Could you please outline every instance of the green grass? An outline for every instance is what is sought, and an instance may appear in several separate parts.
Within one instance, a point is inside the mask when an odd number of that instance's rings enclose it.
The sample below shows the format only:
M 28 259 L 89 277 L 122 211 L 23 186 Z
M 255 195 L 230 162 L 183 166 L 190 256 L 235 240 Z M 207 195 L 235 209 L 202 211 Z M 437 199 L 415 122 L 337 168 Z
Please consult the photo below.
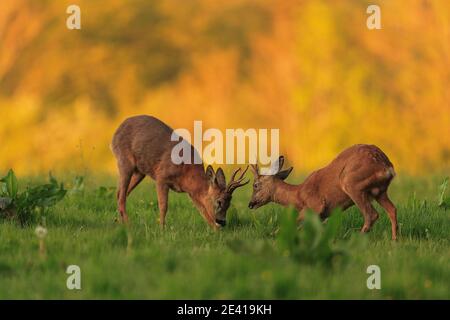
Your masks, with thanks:
M 289 212 L 278 205 L 269 205 L 252 212 L 246 208 L 251 191 L 249 186 L 237 191 L 232 203 L 235 209 L 227 227 L 218 233 L 210 230 L 185 194 L 170 194 L 166 231 L 161 231 L 158 224 L 158 210 L 154 186 L 148 179 L 129 197 L 128 208 L 131 224 L 129 231 L 114 221 L 117 216 L 114 196 L 96 192 L 98 186 L 115 186 L 115 179 L 88 176 L 84 192 L 70 194 L 47 214 L 45 221 L 48 232 L 45 242 L 46 256 L 41 256 L 34 225 L 23 227 L 11 220 L 0 220 L 0 299 L 79 299 L 83 298 L 110 299 L 189 299 L 324 299 L 450 299 L 449 211 L 437 206 L 438 188 L 444 177 L 421 179 L 396 177 L 390 190 L 391 196 L 398 208 L 400 234 L 398 242 L 390 241 L 390 221 L 381 210 L 380 218 L 368 235 L 359 235 L 358 231 L 363 222 L 358 210 L 354 207 L 341 214 L 333 246 L 345 249 L 347 259 L 326 263 L 295 258 L 280 248 L 278 238 L 283 219 Z M 72 264 L 80 265 L 82 290 L 67 290 L 65 269 Z M 373 264 L 381 267 L 381 290 L 370 290 L 366 287 L 367 267 Z M 44 179 L 29 180 L 33 183 Z

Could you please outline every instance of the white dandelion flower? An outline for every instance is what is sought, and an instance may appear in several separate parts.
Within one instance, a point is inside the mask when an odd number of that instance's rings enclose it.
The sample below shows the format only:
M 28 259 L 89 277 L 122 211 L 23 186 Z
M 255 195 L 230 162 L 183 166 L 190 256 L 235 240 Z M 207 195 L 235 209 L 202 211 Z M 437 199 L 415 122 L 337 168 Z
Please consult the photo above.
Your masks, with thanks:
M 47 234 L 47 229 L 44 227 L 39 225 L 39 226 L 36 227 L 35 232 L 38 238 L 41 239 L 45 238 L 45 237 Z

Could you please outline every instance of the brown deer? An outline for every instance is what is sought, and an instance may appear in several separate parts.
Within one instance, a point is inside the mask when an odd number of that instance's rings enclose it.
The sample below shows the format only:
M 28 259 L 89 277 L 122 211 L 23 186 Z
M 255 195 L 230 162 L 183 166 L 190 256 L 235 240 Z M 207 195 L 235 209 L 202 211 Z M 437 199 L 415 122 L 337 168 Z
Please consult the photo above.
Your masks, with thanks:
M 323 221 L 333 210 L 338 207 L 344 210 L 356 204 L 364 216 L 364 224 L 360 232 L 368 232 L 378 217 L 378 214 L 370 202 L 374 199 L 386 210 L 391 222 L 393 240 L 397 239 L 397 219 L 396 208 L 387 195 L 389 185 L 395 174 L 392 164 L 386 155 L 378 147 L 371 145 L 358 144 L 350 147 L 339 154 L 331 163 L 309 175 L 304 182 L 299 185 L 292 185 L 284 182 L 293 168 L 281 170 L 284 162 L 284 157 L 281 156 L 272 168 L 273 175 L 259 175 L 258 165 L 252 165 L 251 169 L 254 175 L 253 193 L 249 205 L 249 209 L 255 209 L 270 202 L 274 202 L 286 206 L 292 206 L 299 212 L 298 221 L 303 221 L 305 210 L 310 209 L 319 214 Z
M 174 164 L 171 157 L 173 147 L 180 142 L 170 140 L 174 130 L 161 121 L 151 116 L 141 115 L 126 119 L 119 127 L 113 137 L 111 148 L 116 158 L 120 177 L 117 195 L 118 208 L 123 222 L 128 222 L 128 216 L 126 210 L 126 198 L 132 191 L 146 176 L 150 176 L 155 181 L 160 215 L 160 225 L 164 228 L 168 202 L 168 191 L 187 192 L 197 208 L 205 219 L 214 229 L 225 226 L 226 220 L 226 213 L 231 201 L 233 191 L 249 182 L 243 182 L 243 178 L 247 169 L 235 180 L 240 168 L 235 171 L 227 186 L 224 173 L 220 167 L 216 171 L 209 165 L 205 172 L 203 163 L 195 164 L 194 157 L 196 151 L 192 145 L 187 144 L 191 151 L 191 163 Z

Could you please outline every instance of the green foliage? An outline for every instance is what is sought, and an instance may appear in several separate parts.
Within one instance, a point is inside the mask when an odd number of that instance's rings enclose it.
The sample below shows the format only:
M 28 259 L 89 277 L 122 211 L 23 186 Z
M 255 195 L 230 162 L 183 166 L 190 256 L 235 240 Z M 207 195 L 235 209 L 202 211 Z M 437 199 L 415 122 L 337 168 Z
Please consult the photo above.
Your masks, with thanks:
M 115 187 L 109 187 L 101 186 L 99 187 L 98 187 L 95 193 L 96 193 L 96 197 L 104 199 L 108 199 L 114 196 L 116 189 Z
M 21 193 L 18 193 L 18 184 L 17 179 L 12 169 L 10 169 L 7 175 L 0 180 L 3 184 L 0 200 L 0 214 L 7 216 L 17 217 L 22 226 L 35 220 L 38 214 L 42 214 L 49 208 L 53 206 L 64 198 L 66 191 L 62 183 L 59 185 L 57 181 L 50 173 L 49 178 L 49 183 L 30 187 L 27 187 L 25 191 Z
M 450 208 L 450 197 L 446 197 L 445 194 L 446 190 L 447 190 L 449 178 L 447 176 L 443 181 L 439 187 L 438 200 L 438 206 L 441 207 L 446 208 L 444 209 Z
M 248 210 L 247 205 L 251 190 L 250 186 L 241 189 L 233 195 L 232 203 L 240 217 L 238 223 L 233 223 L 233 214 L 227 218 L 228 226 L 215 233 L 209 228 L 186 194 L 170 193 L 166 227 L 163 232 L 158 223 L 157 197 L 154 185 L 148 178 L 128 198 L 127 205 L 130 221 L 128 228 L 113 220 L 118 216 L 115 199 L 97 197 L 98 186 L 109 186 L 115 183 L 116 177 L 85 176 L 96 184 L 86 184 L 84 195 L 65 197 L 46 217 L 44 226 L 50 231 L 45 240 L 47 259 L 38 259 L 37 240 L 33 228 L 21 228 L 7 219 L 0 220 L 0 299 L 256 299 L 448 299 L 450 290 L 448 262 L 450 258 L 449 239 L 450 228 L 445 209 L 436 205 L 436 187 L 443 179 L 397 179 L 393 181 L 390 195 L 398 209 L 398 219 L 401 226 L 401 236 L 397 242 L 390 241 L 390 221 L 380 209 L 380 217 L 369 234 L 359 234 L 363 221 L 358 209 L 354 207 L 342 213 L 336 212 L 322 225 L 316 225 L 324 232 L 336 233 L 329 243 L 333 251 L 345 249 L 350 263 L 334 263 L 342 255 L 335 255 L 330 266 L 324 258 L 297 259 L 282 249 L 279 238 L 283 231 L 285 219 L 290 219 L 288 226 L 293 233 L 286 236 L 288 247 L 295 251 L 309 241 L 314 244 L 315 240 L 304 240 L 308 226 L 296 227 L 294 214 L 277 205 L 268 205 L 255 210 Z M 78 264 L 83 272 L 82 290 L 66 290 L 66 268 L 68 264 Z M 379 265 L 382 271 L 382 290 L 367 290 L 367 267 L 374 264 Z M 416 203 L 427 200 L 427 207 L 413 207 L 406 201 L 413 190 L 417 191 Z M 335 218 L 337 233 L 330 223 Z M 30 184 L 19 178 L 20 186 Z
M 424 199 L 418 199 L 415 191 L 409 197 L 408 202 L 408 206 L 413 210 L 417 210 L 422 211 L 426 209 L 427 205 L 427 201 Z
M 283 253 L 300 262 L 311 263 L 318 263 L 330 265 L 336 257 L 345 255 L 345 251 L 337 247 L 333 242 L 336 237 L 341 218 L 341 213 L 336 211 L 331 215 L 326 224 L 322 223 L 317 214 L 307 211 L 300 231 L 297 230 L 296 218 L 297 214 L 295 210 L 290 210 L 288 214 L 282 219 L 281 224 L 280 231 L 277 238 L 278 244 Z
M 74 179 L 72 187 L 69 189 L 68 193 L 71 194 L 77 194 L 81 195 L 83 194 L 85 189 L 84 178 L 83 176 L 76 176 Z
M 12 201 L 12 199 L 8 197 L 0 197 L 0 210 L 4 210 L 7 209 L 10 205 Z
M 0 181 L 4 183 L 4 193 L 12 199 L 16 197 L 18 190 L 18 184 L 17 179 L 12 169 L 10 169 L 5 177 L 3 177 Z

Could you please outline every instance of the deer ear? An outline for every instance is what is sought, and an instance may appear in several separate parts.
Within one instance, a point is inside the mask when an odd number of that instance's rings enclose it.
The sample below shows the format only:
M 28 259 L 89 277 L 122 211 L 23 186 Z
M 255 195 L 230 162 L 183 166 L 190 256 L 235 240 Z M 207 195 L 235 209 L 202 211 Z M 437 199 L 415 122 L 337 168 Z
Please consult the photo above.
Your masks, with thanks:
M 279 158 L 272 163 L 270 169 L 270 173 L 271 175 L 275 175 L 279 173 L 281 170 L 283 166 L 284 162 L 284 156 L 279 156 Z
M 278 166 L 278 172 L 281 171 L 282 168 L 284 164 L 284 160 L 285 160 L 284 156 L 279 156 L 278 163 L 279 168 Z
M 287 169 L 279 172 L 275 175 L 276 177 L 282 180 L 285 180 L 289 175 L 292 172 L 293 168 L 294 167 L 291 167 Z
M 208 165 L 206 171 L 206 175 L 210 183 L 213 183 L 215 179 L 215 175 L 214 170 L 211 165 Z
M 216 172 L 215 178 L 215 182 L 219 187 L 221 189 L 225 189 L 226 187 L 226 181 L 224 173 L 222 169 L 220 168 L 218 168 Z

